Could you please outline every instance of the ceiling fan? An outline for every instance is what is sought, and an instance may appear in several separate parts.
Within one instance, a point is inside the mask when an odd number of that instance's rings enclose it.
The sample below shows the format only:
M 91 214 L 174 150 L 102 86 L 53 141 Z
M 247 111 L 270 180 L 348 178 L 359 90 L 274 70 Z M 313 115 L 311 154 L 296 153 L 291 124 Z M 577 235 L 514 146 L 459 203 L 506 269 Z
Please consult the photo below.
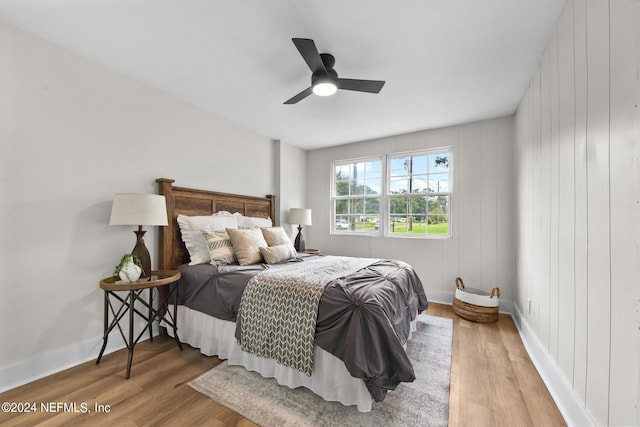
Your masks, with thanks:
M 351 79 L 339 78 L 337 73 L 334 69 L 335 59 L 331 54 L 325 53 L 319 54 L 313 39 L 293 38 L 292 40 L 295 45 L 312 72 L 311 82 L 311 86 L 284 102 L 284 104 L 295 104 L 313 93 L 320 96 L 328 96 L 333 94 L 339 89 L 373 93 L 379 93 L 386 81 Z

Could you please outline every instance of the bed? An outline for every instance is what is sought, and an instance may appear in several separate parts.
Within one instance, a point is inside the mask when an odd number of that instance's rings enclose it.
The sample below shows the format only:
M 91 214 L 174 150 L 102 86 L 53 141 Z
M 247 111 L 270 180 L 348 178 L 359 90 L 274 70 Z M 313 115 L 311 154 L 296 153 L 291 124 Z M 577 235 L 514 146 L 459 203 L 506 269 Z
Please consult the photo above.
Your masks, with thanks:
M 404 349 L 411 335 L 416 316 L 427 307 L 427 300 L 420 281 L 412 267 L 400 261 L 297 254 L 280 262 L 267 263 L 267 252 L 261 262 L 212 265 L 208 262 L 192 262 L 177 221 L 182 218 L 226 214 L 245 219 L 260 219 L 260 228 L 253 228 L 247 232 L 276 232 L 275 196 L 257 197 L 173 186 L 173 179 L 159 178 L 159 193 L 166 197 L 169 225 L 160 229 L 159 262 L 161 269 L 177 269 L 182 273 L 180 299 L 171 303 L 177 304 L 178 333 L 181 341 L 199 349 L 205 355 L 215 355 L 233 365 L 240 365 L 292 388 L 303 386 L 325 399 L 356 406 L 361 413 L 370 411 L 374 401 L 380 401 L 401 382 L 412 381 L 416 376 Z M 261 353 L 249 345 L 256 341 L 255 334 L 244 333 L 253 324 L 277 324 L 254 319 L 250 313 L 271 307 L 276 303 L 260 304 L 261 298 L 272 295 L 260 293 L 292 275 L 313 278 L 324 284 L 316 291 L 317 307 L 312 320 L 311 347 L 307 346 L 312 368 L 297 366 L 299 354 L 293 365 L 285 356 L 284 361 L 271 353 Z M 283 329 L 303 329 L 301 325 L 305 321 L 284 323 Z M 277 349 L 286 345 L 275 345 L 270 337 L 259 342 L 264 346 L 264 340 Z M 259 288 L 260 279 L 267 282 Z

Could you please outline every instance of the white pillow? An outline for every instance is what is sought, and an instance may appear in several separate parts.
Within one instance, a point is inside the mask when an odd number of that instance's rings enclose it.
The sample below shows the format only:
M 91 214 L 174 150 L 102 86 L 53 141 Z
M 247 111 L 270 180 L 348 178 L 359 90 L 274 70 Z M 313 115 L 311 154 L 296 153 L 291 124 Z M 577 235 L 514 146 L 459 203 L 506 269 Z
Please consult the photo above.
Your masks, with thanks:
M 209 263 L 211 259 L 208 247 L 202 232 L 210 233 L 218 231 L 223 231 L 228 228 L 232 229 L 237 227 L 237 218 L 232 216 L 194 216 L 178 215 L 177 220 L 181 231 L 182 239 L 189 253 L 190 257 L 189 265 Z
M 232 214 L 237 218 L 238 224 L 237 222 L 238 228 L 245 229 L 259 227 L 272 227 L 273 224 L 271 218 L 267 218 L 253 217 L 244 216 L 239 213 Z

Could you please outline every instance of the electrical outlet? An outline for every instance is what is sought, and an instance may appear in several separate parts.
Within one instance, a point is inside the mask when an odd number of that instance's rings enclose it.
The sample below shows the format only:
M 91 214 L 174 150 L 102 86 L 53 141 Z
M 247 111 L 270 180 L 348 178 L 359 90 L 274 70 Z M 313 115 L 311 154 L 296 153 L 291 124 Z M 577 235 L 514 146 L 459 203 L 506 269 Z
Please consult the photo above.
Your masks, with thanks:
M 531 314 L 531 303 L 532 303 L 531 299 L 528 299 L 528 314 Z

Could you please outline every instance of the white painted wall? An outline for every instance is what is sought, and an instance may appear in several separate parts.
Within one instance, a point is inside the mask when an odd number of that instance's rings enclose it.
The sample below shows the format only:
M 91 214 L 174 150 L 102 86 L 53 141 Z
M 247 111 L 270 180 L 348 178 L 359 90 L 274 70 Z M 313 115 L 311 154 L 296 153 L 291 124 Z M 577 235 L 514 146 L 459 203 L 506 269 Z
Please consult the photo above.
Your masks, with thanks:
M 400 259 L 413 265 L 420 277 L 429 298 L 437 301 L 452 302 L 455 286 L 455 276 L 461 276 L 469 286 L 489 289 L 497 283 L 503 290 L 504 299 L 511 299 L 514 278 L 512 162 L 513 132 L 511 118 L 501 118 L 441 129 L 396 136 L 307 152 L 307 200 L 313 214 L 313 225 L 307 229 L 307 246 L 320 249 L 323 253 L 354 256 L 392 258 Z M 330 235 L 331 161 L 439 147 L 454 146 L 454 184 L 452 200 L 452 239 L 413 239 L 403 238 Z
M 306 165 L 307 156 L 306 151 L 291 145 L 278 141 L 276 144 L 278 153 L 277 158 L 278 164 L 276 168 L 278 180 L 277 185 L 279 189 L 278 212 L 279 210 L 279 223 L 288 233 L 293 241 L 297 234 L 297 224 L 288 224 L 288 213 L 290 208 L 303 208 L 307 206 L 305 189 L 307 180 Z M 303 230 L 303 235 L 306 236 L 306 230 Z
M 640 223 L 640 22 L 640 0 L 593 1 L 569 0 L 540 64 L 519 107 L 515 120 L 516 220 L 517 273 L 514 299 L 517 310 L 561 372 L 577 398 L 599 425 L 639 425 L 640 347 L 639 333 L 640 319 L 639 267 Z
M 260 196 L 277 192 L 274 142 L 268 139 L 10 26 L 0 24 L 0 256 L 2 271 L 0 278 L 0 389 L 94 358 L 100 349 L 102 330 L 102 292 L 98 287 L 99 279 L 110 275 L 121 254 L 132 250 L 135 240 L 132 227 L 108 226 L 112 197 L 115 192 L 156 193 L 155 179 L 161 177 L 176 178 L 176 185 Z M 147 232 L 146 244 L 151 249 L 154 266 L 157 229 Z

